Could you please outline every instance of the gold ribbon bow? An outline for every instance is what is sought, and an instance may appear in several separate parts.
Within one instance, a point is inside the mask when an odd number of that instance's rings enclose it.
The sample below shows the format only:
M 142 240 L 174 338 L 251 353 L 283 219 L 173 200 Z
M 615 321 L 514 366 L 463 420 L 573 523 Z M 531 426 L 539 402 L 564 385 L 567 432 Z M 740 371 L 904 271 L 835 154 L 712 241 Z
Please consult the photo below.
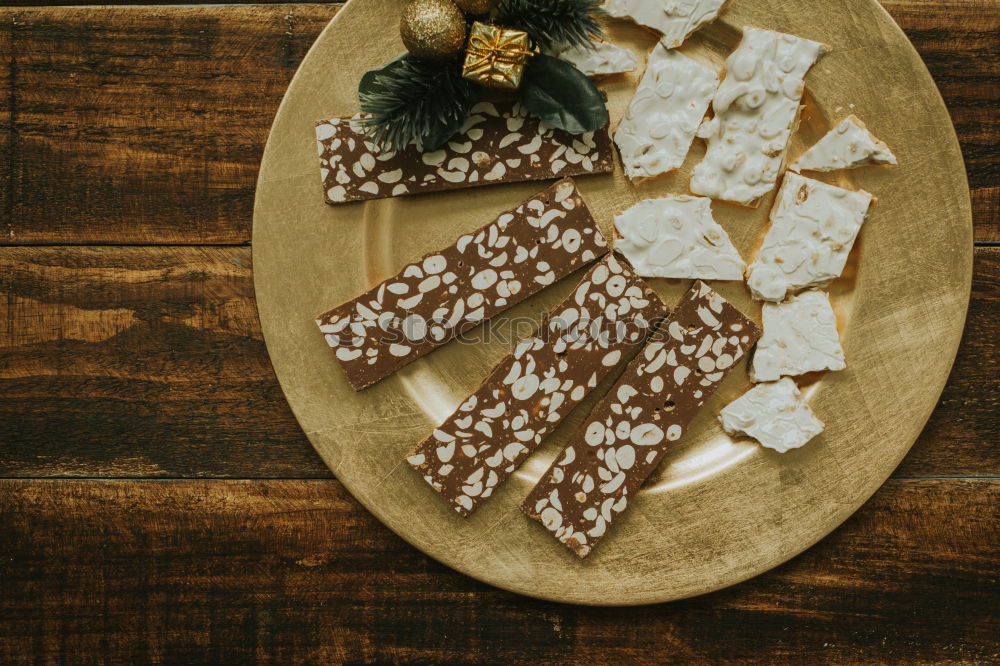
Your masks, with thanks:
M 463 68 L 463 77 L 477 82 L 484 86 L 514 89 L 519 87 L 525 64 L 533 52 L 528 48 L 530 44 L 527 32 L 500 27 L 476 21 L 472 27 Z

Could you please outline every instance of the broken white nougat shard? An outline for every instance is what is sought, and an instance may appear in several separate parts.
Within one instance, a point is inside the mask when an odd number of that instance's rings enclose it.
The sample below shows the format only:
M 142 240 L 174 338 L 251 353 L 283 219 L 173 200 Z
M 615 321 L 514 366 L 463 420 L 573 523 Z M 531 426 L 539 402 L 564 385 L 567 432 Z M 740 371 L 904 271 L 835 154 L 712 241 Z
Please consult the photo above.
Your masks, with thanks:
M 782 453 L 803 446 L 824 430 L 824 425 L 814 414 L 802 398 L 799 389 L 793 380 L 785 378 L 775 383 L 759 384 L 722 410 L 719 419 L 725 431 L 732 436 L 746 435 L 755 439 L 766 447 Z
M 780 304 L 768 303 L 763 304 L 763 334 L 757 346 L 750 371 L 751 381 L 764 382 L 776 381 L 785 376 L 795 376 L 811 372 L 828 370 L 839 371 L 846 367 L 844 351 L 841 345 L 836 319 L 827 293 L 810 289 Z
M 746 265 L 724 230 L 713 218 L 709 199 L 690 195 L 643 200 L 615 218 L 614 223 L 618 235 L 614 248 L 629 260 L 637 274 L 644 277 L 714 280 L 743 280 Z
M 772 190 L 783 168 L 789 139 L 797 124 L 806 73 L 827 48 L 822 44 L 791 35 L 747 27 L 738 48 L 727 59 L 726 76 L 712 102 L 714 117 L 703 124 L 697 134 L 708 142 L 706 157 L 694 170 L 690 187 L 693 193 L 748 206 L 755 206 L 760 198 Z
M 656 30 L 663 34 L 662 43 L 668 48 L 677 48 L 694 32 L 707 23 L 716 19 L 726 0 L 607 0 L 603 8 L 610 16 L 630 19 L 639 24 Z
M 847 190 L 788 172 L 770 215 L 770 226 L 757 257 L 749 269 L 747 282 L 755 299 L 780 302 L 790 292 L 809 287 L 823 285 L 841 275 L 852 247 L 874 199 L 868 192 Z
M 852 114 L 833 129 L 789 167 L 793 171 L 805 170 L 823 172 L 868 166 L 897 165 L 897 159 L 886 144 L 871 133 L 862 121 Z
M 650 54 L 645 72 L 614 137 L 620 152 L 625 173 L 632 180 L 662 175 L 682 165 L 719 83 L 718 74 L 712 69 L 658 43 Z
M 547 54 L 570 63 L 587 76 L 599 76 L 624 73 L 634 71 L 639 63 L 636 57 L 631 51 L 606 41 L 594 41 L 590 45 L 580 46 L 557 45 L 545 51 Z

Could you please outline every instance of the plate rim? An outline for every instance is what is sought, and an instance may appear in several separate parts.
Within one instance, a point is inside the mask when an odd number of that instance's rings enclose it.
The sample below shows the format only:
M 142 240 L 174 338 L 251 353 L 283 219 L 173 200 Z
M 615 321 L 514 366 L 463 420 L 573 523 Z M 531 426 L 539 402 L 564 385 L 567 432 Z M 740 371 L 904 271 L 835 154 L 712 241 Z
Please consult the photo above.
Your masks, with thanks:
M 948 372 L 942 372 L 933 392 L 937 397 L 918 420 L 920 427 L 907 446 L 902 449 L 887 473 L 858 496 L 860 500 L 839 511 L 830 528 L 792 552 L 785 552 L 763 567 L 690 593 L 679 595 L 664 594 L 657 596 L 627 600 L 565 599 L 506 584 L 503 579 L 492 579 L 479 574 L 476 570 L 448 561 L 445 556 L 423 548 L 408 535 L 394 527 L 377 504 L 365 501 L 363 493 L 356 490 L 352 481 L 335 474 L 336 480 L 351 494 L 352 498 L 378 519 L 380 523 L 424 555 L 481 583 L 519 595 L 544 601 L 594 607 L 630 607 L 678 601 L 708 594 L 745 582 L 792 560 L 836 531 L 880 490 L 898 467 L 922 433 L 936 408 L 953 369 L 966 327 L 971 294 L 974 265 L 974 224 L 967 170 L 963 168 L 959 174 L 963 189 L 961 222 L 967 232 L 962 293 L 961 326 L 950 349 L 946 350 Z M 259 225 L 264 225 L 260 202 L 260 187 L 266 176 L 266 166 L 270 154 L 275 150 L 274 126 L 282 115 L 301 76 L 305 65 L 340 22 L 366 0 L 351 0 L 340 8 L 323 29 L 310 47 L 289 83 L 274 117 L 262 156 L 255 188 L 251 248 L 253 266 L 258 266 L 259 250 L 253 239 L 257 237 Z M 274 335 L 269 335 L 261 309 L 260 287 L 261 271 L 254 270 L 253 277 L 255 304 L 269 361 L 275 372 L 282 394 L 314 449 L 319 454 L 312 434 L 303 426 L 297 409 L 288 396 L 288 390 L 274 366 L 273 355 Z M 876 0 L 860 0 L 875 7 L 907 46 L 911 54 L 932 84 L 936 102 L 947 114 L 948 109 L 937 83 L 909 38 L 885 7 Z M 949 115 L 946 136 L 940 139 L 948 142 L 964 168 L 965 162 L 954 124 Z M 332 470 L 331 464 L 324 459 L 324 463 Z

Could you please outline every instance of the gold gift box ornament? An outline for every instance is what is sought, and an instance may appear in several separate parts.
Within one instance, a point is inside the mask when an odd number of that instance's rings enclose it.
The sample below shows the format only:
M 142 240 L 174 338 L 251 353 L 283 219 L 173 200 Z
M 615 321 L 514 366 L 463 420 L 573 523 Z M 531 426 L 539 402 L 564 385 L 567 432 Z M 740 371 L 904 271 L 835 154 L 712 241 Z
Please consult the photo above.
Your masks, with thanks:
M 463 69 L 463 77 L 486 87 L 512 90 L 519 88 L 527 59 L 534 53 L 529 49 L 530 43 L 528 34 L 523 31 L 501 27 L 476 21 L 471 28 Z

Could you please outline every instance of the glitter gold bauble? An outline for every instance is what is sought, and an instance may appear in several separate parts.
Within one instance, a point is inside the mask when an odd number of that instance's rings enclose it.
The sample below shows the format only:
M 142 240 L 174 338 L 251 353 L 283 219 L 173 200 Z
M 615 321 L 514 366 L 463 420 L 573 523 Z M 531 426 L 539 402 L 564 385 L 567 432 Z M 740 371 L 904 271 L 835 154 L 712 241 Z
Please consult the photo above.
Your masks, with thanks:
M 466 24 L 464 16 L 452 0 L 410 0 L 401 12 L 400 33 L 407 50 L 417 57 L 429 59 L 443 59 L 460 51 L 464 45 L 466 34 Z
M 478 15 L 482 15 L 487 14 L 493 10 L 498 3 L 498 0 L 453 0 L 459 9 L 469 14 Z

